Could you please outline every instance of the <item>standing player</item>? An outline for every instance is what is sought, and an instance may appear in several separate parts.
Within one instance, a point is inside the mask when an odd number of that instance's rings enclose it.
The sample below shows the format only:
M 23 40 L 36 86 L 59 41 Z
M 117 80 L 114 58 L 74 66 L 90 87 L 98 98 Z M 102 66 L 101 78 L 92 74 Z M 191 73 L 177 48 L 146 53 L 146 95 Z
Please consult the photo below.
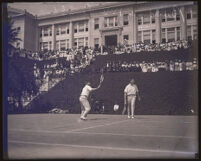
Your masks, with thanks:
M 132 119 L 134 118 L 134 114 L 135 106 L 136 97 L 138 97 L 139 102 L 140 100 L 139 91 L 137 85 L 136 86 L 135 82 L 133 78 L 129 81 L 131 82 L 125 87 L 124 94 L 124 106 L 123 113 L 125 112 L 126 108 L 127 105 L 128 118 L 132 118 Z M 130 113 L 130 109 L 131 111 L 131 116 Z
M 91 92 L 96 90 L 99 89 L 104 79 L 103 75 L 101 75 L 100 80 L 100 82 L 97 88 L 93 88 L 91 87 L 91 83 L 88 81 L 82 90 L 79 100 L 81 105 L 81 115 L 80 119 L 85 120 L 86 120 L 87 115 L 91 109 L 91 107 L 88 100 L 88 97 Z

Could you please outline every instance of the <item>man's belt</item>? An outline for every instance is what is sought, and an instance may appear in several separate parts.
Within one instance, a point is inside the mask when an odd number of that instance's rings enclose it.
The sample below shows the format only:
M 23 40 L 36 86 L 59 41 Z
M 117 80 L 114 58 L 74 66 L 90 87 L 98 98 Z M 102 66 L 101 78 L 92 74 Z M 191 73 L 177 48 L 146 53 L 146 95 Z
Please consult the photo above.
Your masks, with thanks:
M 88 98 L 88 96 L 84 95 L 80 95 L 80 97 L 84 97 Z
M 129 94 L 131 95 L 126 95 L 129 96 L 136 96 L 136 94 Z

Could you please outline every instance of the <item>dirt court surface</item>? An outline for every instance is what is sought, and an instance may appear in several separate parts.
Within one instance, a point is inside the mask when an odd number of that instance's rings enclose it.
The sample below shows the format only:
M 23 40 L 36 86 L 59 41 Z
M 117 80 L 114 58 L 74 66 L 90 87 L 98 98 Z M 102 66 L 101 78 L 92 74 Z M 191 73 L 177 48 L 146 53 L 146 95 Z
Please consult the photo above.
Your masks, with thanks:
M 92 114 L 88 114 L 88 121 L 81 121 L 78 114 L 24 114 L 20 115 L 8 115 L 8 155 L 9 159 L 37 159 L 90 158 L 161 158 L 195 158 L 195 155 L 198 151 L 198 116 L 173 116 L 151 115 L 138 115 L 133 119 L 127 119 L 127 115 L 114 115 Z

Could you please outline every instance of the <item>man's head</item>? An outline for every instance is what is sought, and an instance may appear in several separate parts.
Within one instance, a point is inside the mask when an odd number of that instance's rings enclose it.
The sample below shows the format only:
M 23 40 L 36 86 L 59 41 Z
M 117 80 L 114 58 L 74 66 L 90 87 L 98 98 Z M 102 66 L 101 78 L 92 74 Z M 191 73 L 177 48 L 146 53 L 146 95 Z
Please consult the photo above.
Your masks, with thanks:
M 90 81 L 86 81 L 85 84 L 90 86 L 91 84 L 91 82 Z
M 135 82 L 134 78 L 133 77 L 130 81 L 130 83 L 132 86 Z

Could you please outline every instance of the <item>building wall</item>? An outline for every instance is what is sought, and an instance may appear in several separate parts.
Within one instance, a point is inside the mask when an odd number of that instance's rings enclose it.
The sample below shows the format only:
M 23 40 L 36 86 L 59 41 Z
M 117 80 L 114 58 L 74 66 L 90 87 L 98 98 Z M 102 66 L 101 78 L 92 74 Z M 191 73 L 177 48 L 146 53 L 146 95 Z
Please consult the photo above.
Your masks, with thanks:
M 36 34 L 37 36 L 37 25 L 36 20 L 28 15 L 25 15 L 25 23 L 24 38 L 24 48 L 28 50 L 35 51 L 37 50 L 37 48 L 36 44 L 38 40 L 35 38 L 37 38 Z
M 196 5 L 193 6 L 193 1 L 180 2 L 178 1 L 167 1 L 165 2 L 149 2 L 141 4 L 109 8 L 99 9 L 100 10 L 87 11 L 83 13 L 69 14 L 63 15 L 57 16 L 59 15 L 46 16 L 46 18 L 42 17 L 38 18 L 37 22 L 30 18 L 26 17 L 25 20 L 25 31 L 22 26 L 22 33 L 23 31 L 25 36 L 24 43 L 24 47 L 33 50 L 35 49 L 40 50 L 43 43 L 48 44 L 48 49 L 54 50 L 60 47 L 61 43 L 66 43 L 66 48 L 71 48 L 75 45 L 75 41 L 77 41 L 77 46 L 84 41 L 84 45 L 87 45 L 93 48 L 98 41 L 99 46 L 105 45 L 105 35 L 117 34 L 118 40 L 118 44 L 124 43 L 124 38 L 128 36 L 128 44 L 132 44 L 140 41 L 145 42 L 147 38 L 152 43 L 154 39 L 156 43 L 170 40 L 169 37 L 174 34 L 175 40 L 179 39 L 184 40 L 191 38 L 191 39 L 195 39 L 197 34 L 197 16 L 191 19 L 187 19 L 187 14 L 188 12 L 192 14 L 192 16 L 197 9 Z M 169 17 L 168 9 L 174 9 L 174 12 L 178 14 L 180 18 L 174 20 L 163 22 L 161 15 L 166 15 L 166 21 L 167 19 L 167 14 Z M 76 24 L 82 21 L 86 21 L 88 27 L 88 31 L 75 33 L 74 30 Z M 118 26 L 108 27 L 104 27 L 105 23 L 105 18 L 115 16 L 117 17 Z M 66 25 L 66 31 L 69 27 L 69 33 L 67 34 L 57 35 L 57 25 Z M 47 36 L 40 37 L 41 32 L 45 27 L 49 27 L 48 32 L 51 32 L 51 35 Z M 145 24 L 139 24 L 139 18 L 143 22 L 147 21 L 146 14 L 150 14 L 149 15 L 150 22 Z M 123 25 L 125 13 L 128 15 L 128 25 Z M 99 27 L 98 29 L 94 29 L 95 21 L 98 17 Z M 154 19 L 155 23 L 152 23 L 151 15 L 155 17 Z M 16 24 L 21 24 L 23 27 L 23 22 L 17 22 L 16 20 Z M 190 8 L 195 7 L 192 9 Z M 79 31 L 79 24 L 78 29 Z

